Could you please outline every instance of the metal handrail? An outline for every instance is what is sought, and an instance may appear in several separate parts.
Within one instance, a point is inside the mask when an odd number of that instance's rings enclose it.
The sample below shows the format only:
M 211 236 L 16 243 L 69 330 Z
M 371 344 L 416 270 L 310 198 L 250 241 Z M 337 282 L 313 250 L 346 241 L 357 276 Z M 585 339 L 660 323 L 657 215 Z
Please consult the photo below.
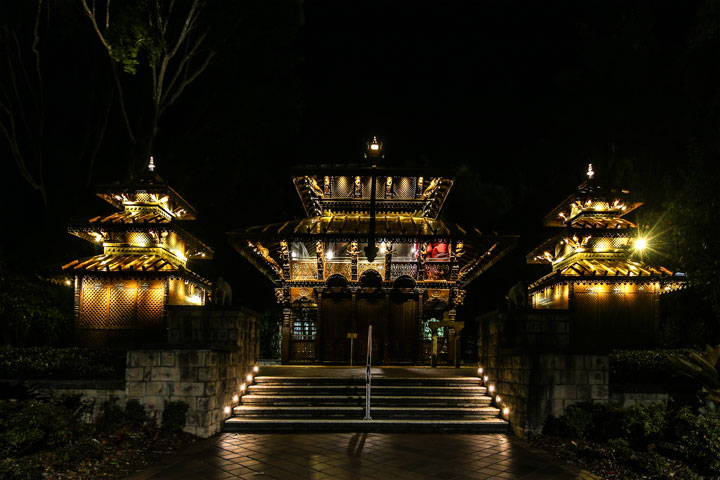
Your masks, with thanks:
M 366 368 L 366 396 L 365 415 L 364 420 L 371 420 L 370 408 L 371 400 L 371 382 L 372 376 L 371 372 L 372 352 L 372 325 L 370 325 L 368 331 L 368 336 Z

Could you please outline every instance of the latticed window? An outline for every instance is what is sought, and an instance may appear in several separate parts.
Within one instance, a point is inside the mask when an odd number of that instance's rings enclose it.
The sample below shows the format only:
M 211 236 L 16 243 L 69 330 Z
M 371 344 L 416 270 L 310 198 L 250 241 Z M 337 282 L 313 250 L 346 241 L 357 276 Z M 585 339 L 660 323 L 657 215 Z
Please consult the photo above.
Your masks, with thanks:
M 423 340 L 428 341 L 432 341 L 432 330 L 430 327 L 430 322 L 437 322 L 441 320 L 435 318 L 423 319 Z M 438 328 L 438 336 L 443 337 L 445 332 L 444 331 L 445 326 Z
M 292 307 L 293 331 L 293 339 L 298 340 L 315 340 L 317 332 L 317 307 L 313 304 L 300 303 Z

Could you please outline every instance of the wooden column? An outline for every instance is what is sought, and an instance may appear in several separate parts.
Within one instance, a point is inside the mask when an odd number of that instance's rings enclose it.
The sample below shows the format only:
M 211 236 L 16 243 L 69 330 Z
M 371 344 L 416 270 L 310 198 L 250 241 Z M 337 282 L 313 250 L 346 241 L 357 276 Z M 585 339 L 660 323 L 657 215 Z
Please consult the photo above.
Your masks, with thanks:
M 322 302 L 323 290 L 315 288 L 316 293 L 317 313 L 316 324 L 317 332 L 315 342 L 315 357 L 316 362 L 322 362 L 324 359 L 324 345 L 323 340 L 325 333 L 321 328 L 322 322 Z

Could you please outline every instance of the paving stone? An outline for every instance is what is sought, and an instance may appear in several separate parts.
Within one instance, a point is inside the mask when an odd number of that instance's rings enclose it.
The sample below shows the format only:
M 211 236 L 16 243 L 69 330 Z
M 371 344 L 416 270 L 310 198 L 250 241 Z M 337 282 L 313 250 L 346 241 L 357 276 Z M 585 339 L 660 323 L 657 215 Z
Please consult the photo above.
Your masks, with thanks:
M 396 480 L 415 479 L 481 480 L 487 478 L 557 479 L 562 480 L 575 479 L 579 471 L 554 459 L 547 453 L 531 448 L 522 441 L 505 435 L 450 434 L 350 433 L 328 434 L 247 434 L 225 433 L 208 439 L 192 447 L 194 453 L 190 455 L 179 454 L 163 465 L 151 467 L 127 480 L 153 480 L 183 478 L 200 478 L 218 480 L 228 478 L 277 479 L 310 479 L 351 478 L 375 480 L 388 479 Z

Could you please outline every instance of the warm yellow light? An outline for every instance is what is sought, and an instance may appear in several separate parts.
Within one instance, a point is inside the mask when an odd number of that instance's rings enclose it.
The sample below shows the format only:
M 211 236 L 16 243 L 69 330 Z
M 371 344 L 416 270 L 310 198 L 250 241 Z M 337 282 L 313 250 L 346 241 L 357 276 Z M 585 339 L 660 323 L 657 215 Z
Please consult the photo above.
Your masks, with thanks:
M 257 373 L 259 370 L 259 366 L 257 365 L 256 364 L 253 368 L 253 372 Z
M 246 379 L 248 382 L 252 382 L 253 378 L 252 374 L 248 374 L 246 377 Z
M 65 283 L 68 287 L 69 286 L 72 284 L 71 280 L 66 280 Z
M 228 414 L 230 414 L 231 410 L 230 406 L 226 406 L 224 409 L 224 413 L 227 415 Z
M 503 410 L 503 415 L 507 416 L 509 413 L 509 408 L 507 407 L 506 406 Z
M 496 397 L 496 402 L 498 405 L 501 401 L 501 397 L 502 396 L 498 395 Z
M 478 369 L 478 375 L 482 375 L 483 371 L 483 369 L 484 368 L 480 367 Z
M 374 143 L 370 145 L 370 149 L 374 151 L 380 150 L 379 149 L 379 145 L 375 143 Z
M 234 395 L 232 400 L 234 401 L 232 402 L 237 402 L 239 401 L 239 397 L 236 393 L 236 395 Z
M 245 383 L 241 384 L 240 389 L 240 390 L 244 392 L 246 389 L 246 385 Z
M 328 250 L 326 253 L 326 260 L 332 260 L 334 258 L 334 254 L 333 254 L 332 250 Z
M 487 382 L 489 377 L 488 376 L 484 376 L 483 378 L 484 382 Z
M 634 248 L 639 251 L 644 250 L 647 246 L 647 240 L 643 238 L 639 238 L 635 240 Z
M 495 389 L 494 385 L 490 385 L 488 388 L 489 392 L 492 393 L 493 393 Z

